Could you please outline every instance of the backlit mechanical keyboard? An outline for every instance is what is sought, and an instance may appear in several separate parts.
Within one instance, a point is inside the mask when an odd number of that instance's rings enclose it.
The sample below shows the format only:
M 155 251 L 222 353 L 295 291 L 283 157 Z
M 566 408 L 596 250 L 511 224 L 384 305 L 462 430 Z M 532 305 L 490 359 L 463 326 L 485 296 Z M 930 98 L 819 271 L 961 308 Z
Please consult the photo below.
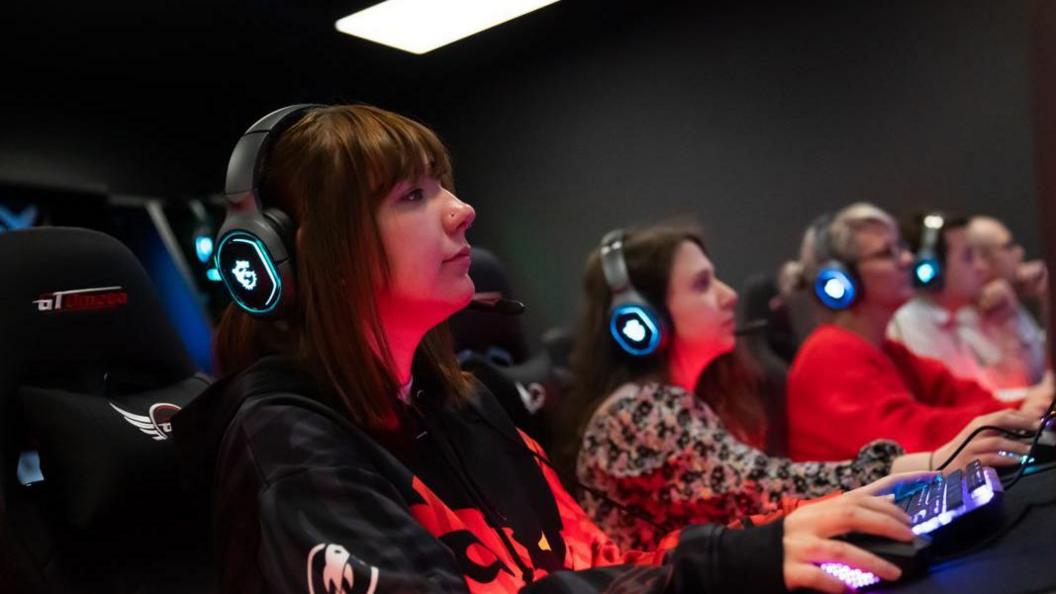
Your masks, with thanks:
M 903 578 L 926 571 L 928 537 L 924 536 L 952 522 L 958 517 L 994 502 L 1004 491 L 995 471 L 976 460 L 967 465 L 963 470 L 955 470 L 945 477 L 937 475 L 934 480 L 910 485 L 897 491 L 895 501 L 910 516 L 912 528 L 917 537 L 912 543 L 902 543 L 882 538 L 863 535 L 848 535 L 844 539 L 893 563 L 903 569 Z M 853 590 L 874 585 L 882 580 L 873 574 L 841 563 L 831 562 L 819 564 L 822 570 L 839 579 Z
M 928 534 L 963 515 L 990 503 L 999 497 L 1003 490 L 995 471 L 989 467 L 984 467 L 978 460 L 974 460 L 963 469 L 955 470 L 945 477 L 937 474 L 933 481 L 920 484 L 897 497 L 895 503 L 904 509 L 910 517 L 913 532 L 918 535 Z

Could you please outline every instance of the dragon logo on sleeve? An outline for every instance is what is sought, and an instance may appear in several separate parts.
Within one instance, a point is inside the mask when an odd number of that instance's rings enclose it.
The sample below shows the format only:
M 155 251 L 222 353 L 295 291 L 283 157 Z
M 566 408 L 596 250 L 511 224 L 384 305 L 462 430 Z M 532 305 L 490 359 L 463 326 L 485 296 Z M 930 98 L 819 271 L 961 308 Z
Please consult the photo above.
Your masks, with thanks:
M 308 589 L 309 594 L 374 594 L 378 583 L 379 572 L 377 567 L 366 564 L 355 558 L 341 545 L 321 543 L 313 547 L 308 554 L 307 563 Z

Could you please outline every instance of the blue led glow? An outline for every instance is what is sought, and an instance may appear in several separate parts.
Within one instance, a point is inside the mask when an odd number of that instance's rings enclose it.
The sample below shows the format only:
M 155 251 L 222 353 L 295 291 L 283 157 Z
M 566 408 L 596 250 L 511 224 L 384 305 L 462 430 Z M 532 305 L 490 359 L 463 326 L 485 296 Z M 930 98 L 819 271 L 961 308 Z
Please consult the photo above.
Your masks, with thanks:
M 275 268 L 269 253 L 261 241 L 254 236 L 244 231 L 234 231 L 226 235 L 221 241 L 214 255 L 214 265 L 217 270 L 222 270 L 220 259 L 225 247 L 229 243 L 239 243 L 246 244 L 254 249 L 258 257 L 265 265 L 265 271 L 269 276 L 272 282 L 272 291 L 264 302 L 266 306 L 262 308 L 256 308 L 244 302 L 239 295 L 239 290 L 232 285 L 229 274 L 220 274 L 221 278 L 227 288 L 229 293 L 237 304 L 248 312 L 259 314 L 265 314 L 274 310 L 278 305 L 282 291 L 281 278 Z
M 0 205 L 0 230 L 17 230 L 32 227 L 38 215 L 38 209 L 33 205 L 28 205 L 21 211 L 17 213 L 4 206 Z
M 636 356 L 647 356 L 653 353 L 659 347 L 661 335 L 658 322 L 642 306 L 635 304 L 625 304 L 617 307 L 612 313 L 610 320 L 610 333 L 621 348 L 630 354 Z
M 216 268 L 209 268 L 206 273 L 207 279 L 214 282 L 220 282 L 222 279 L 219 272 Z
M 195 248 L 197 257 L 201 263 L 207 263 L 213 254 L 213 247 L 214 247 L 212 238 L 207 236 L 198 236 L 195 240 Z
M 17 476 L 21 485 L 28 485 L 45 480 L 41 470 L 39 454 L 36 450 L 22 451 L 18 459 Z
M 824 268 L 817 275 L 814 288 L 816 295 L 823 304 L 830 309 L 839 310 L 848 308 L 854 301 L 856 294 L 854 283 L 846 271 L 835 268 Z
M 934 279 L 937 274 L 936 268 L 931 262 L 925 261 L 918 265 L 915 270 L 916 277 L 921 284 L 928 284 Z

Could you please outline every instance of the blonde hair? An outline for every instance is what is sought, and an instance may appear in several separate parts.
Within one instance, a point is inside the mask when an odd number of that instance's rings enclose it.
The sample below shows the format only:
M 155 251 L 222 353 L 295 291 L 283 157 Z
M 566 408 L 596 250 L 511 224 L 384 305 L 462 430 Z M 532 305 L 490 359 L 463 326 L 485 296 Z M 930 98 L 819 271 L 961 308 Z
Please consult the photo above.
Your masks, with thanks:
M 845 262 L 853 262 L 859 256 L 856 236 L 863 229 L 872 225 L 881 225 L 898 234 L 898 225 L 894 218 L 889 214 L 873 204 L 865 202 L 856 202 L 842 209 L 829 219 L 827 217 L 815 222 L 805 231 L 800 250 L 800 259 L 802 272 L 806 278 L 812 278 L 826 261 L 836 259 Z

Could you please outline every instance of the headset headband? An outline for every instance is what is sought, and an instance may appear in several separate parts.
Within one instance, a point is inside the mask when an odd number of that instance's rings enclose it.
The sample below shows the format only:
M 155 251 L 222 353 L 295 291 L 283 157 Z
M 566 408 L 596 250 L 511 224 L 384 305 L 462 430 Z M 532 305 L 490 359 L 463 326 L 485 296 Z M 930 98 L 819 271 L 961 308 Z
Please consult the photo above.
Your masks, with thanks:
M 225 184 L 228 206 L 225 218 L 217 237 L 214 262 L 221 279 L 236 304 L 256 317 L 282 317 L 295 296 L 295 278 L 292 261 L 296 242 L 294 224 L 290 217 L 277 208 L 265 208 L 261 200 L 259 175 L 272 143 L 310 109 L 321 106 L 313 104 L 299 104 L 276 110 L 258 120 L 239 138 L 229 160 Z
M 240 138 L 232 152 L 228 165 L 224 191 L 231 205 L 238 211 L 253 208 L 259 211 L 262 207 L 259 192 L 259 175 L 261 166 L 272 142 L 301 118 L 307 110 L 324 106 L 317 104 L 297 104 L 276 110 L 264 116 L 251 126 Z
M 603 274 L 610 289 L 614 295 L 626 292 L 631 286 L 625 259 L 622 250 L 625 235 L 623 229 L 616 229 L 609 232 L 602 238 L 600 251 Z

